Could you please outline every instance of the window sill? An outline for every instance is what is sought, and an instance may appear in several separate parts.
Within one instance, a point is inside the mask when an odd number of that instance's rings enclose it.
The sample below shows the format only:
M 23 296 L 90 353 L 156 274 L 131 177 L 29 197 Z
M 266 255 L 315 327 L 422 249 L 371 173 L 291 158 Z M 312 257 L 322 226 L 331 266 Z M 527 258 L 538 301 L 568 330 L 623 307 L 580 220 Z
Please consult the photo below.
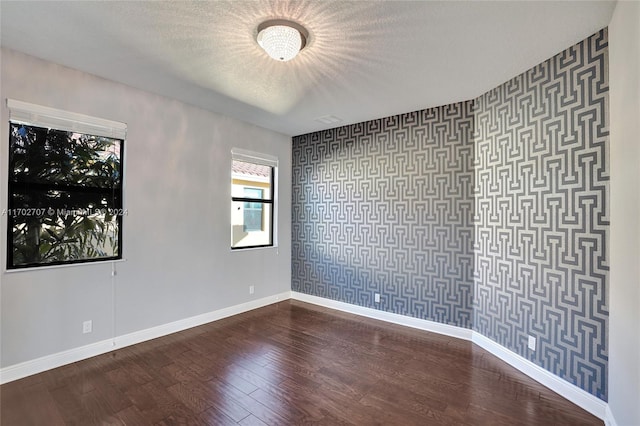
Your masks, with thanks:
M 250 251 L 259 250 L 278 249 L 278 246 L 274 244 L 275 245 L 267 246 L 246 247 L 229 248 L 231 252 L 237 252 Z
M 24 272 L 29 272 L 55 269 L 73 267 L 83 266 L 90 265 L 97 265 L 112 264 L 124 262 L 128 260 L 125 258 L 121 259 L 115 259 L 98 261 L 75 263 L 69 264 L 28 267 L 23 268 L 9 269 L 5 268 L 3 272 L 9 274 Z

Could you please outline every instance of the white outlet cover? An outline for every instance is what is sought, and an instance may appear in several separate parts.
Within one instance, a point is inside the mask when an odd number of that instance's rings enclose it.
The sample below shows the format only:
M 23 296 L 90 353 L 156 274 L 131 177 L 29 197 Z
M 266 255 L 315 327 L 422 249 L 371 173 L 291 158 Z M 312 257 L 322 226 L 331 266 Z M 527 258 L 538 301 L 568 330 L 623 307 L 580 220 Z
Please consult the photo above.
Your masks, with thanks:
M 249 288 L 249 294 L 254 294 L 255 289 L 253 285 L 252 284 Z
M 91 333 L 92 331 L 92 321 L 90 320 L 88 321 L 84 321 L 83 324 L 83 333 Z
M 377 303 L 381 302 L 380 301 L 380 295 L 379 293 L 375 293 L 374 296 L 374 301 Z
M 533 336 L 529 336 L 528 339 L 528 348 L 533 351 L 537 350 L 536 349 L 536 338 Z

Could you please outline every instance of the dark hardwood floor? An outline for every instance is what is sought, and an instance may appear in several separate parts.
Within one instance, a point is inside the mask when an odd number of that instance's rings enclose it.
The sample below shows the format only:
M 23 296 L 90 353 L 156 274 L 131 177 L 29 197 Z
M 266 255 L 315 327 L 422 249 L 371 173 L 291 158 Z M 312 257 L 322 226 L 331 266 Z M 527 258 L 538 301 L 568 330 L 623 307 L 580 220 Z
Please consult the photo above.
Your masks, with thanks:
M 469 342 L 364 318 L 295 301 L 285 301 L 280 303 L 52 370 L 1 386 L 1 426 L 36 425 L 261 425 L 345 424 L 364 425 L 603 425 L 601 421 Z

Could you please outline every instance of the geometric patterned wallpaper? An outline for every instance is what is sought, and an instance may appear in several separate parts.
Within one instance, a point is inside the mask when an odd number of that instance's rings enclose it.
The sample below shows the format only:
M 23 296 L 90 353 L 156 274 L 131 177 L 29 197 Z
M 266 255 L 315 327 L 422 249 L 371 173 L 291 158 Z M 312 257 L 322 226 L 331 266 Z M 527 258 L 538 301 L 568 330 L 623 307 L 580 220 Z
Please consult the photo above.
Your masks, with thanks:
M 293 141 L 292 265 L 292 290 L 304 293 L 467 328 L 472 325 L 473 259 L 473 129 L 472 102 L 464 102 L 295 137 Z M 379 304 L 373 303 L 376 291 L 382 296 Z
M 494 89 L 475 100 L 475 239 L 475 277 L 473 329 L 502 345 L 600 398 L 606 400 L 608 292 L 608 263 L 607 240 L 609 223 L 608 200 L 608 54 L 606 29 Z M 538 349 L 534 352 L 527 349 L 528 334 L 536 336 Z
M 606 29 L 476 99 L 293 137 L 292 249 L 292 290 L 307 294 L 472 329 L 606 401 L 607 354 L 608 214 L 608 117 L 607 34 Z M 527 349 L 527 335 L 537 337 L 537 351 Z M 375 292 L 382 294 L 380 303 L 374 303 Z

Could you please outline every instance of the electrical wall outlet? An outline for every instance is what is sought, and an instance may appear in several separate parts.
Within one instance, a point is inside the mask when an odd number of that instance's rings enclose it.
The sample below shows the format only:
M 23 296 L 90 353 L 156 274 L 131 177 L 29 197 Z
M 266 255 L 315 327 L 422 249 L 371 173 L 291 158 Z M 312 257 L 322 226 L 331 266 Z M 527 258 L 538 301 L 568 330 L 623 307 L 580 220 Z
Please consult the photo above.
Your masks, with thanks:
M 380 295 L 379 293 L 375 293 L 374 295 L 374 299 L 375 303 L 380 303 Z
M 249 286 L 249 292 L 250 296 L 252 294 L 254 294 L 255 289 L 253 285 Z
M 533 351 L 537 350 L 536 349 L 536 338 L 533 336 L 528 336 L 528 348 Z
M 90 333 L 92 332 L 92 321 L 90 320 L 83 322 L 83 329 L 82 327 L 83 334 Z

